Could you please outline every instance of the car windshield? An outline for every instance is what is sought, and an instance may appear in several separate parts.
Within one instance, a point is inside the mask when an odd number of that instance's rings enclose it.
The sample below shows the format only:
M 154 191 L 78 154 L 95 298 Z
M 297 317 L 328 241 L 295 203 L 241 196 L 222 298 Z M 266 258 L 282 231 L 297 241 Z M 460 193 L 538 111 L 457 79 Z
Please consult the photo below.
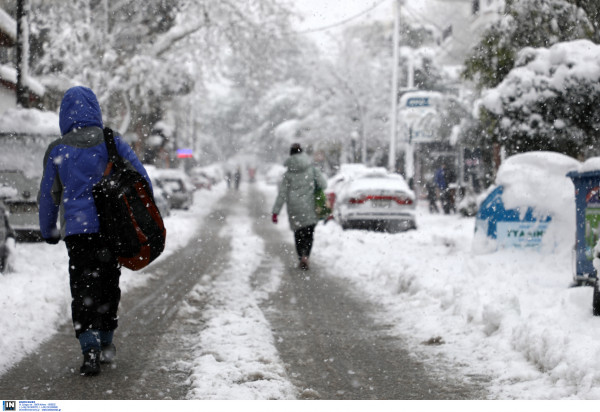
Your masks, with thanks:
M 185 190 L 181 181 L 176 179 L 163 179 L 164 188 L 169 191 L 174 192 L 180 192 Z

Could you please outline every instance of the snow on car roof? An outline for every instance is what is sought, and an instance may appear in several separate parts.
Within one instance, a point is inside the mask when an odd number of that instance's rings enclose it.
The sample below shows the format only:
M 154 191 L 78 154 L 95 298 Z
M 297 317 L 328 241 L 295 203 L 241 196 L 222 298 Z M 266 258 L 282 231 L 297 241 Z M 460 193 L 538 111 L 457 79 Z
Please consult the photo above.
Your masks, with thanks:
M 344 188 L 344 192 L 353 191 L 383 190 L 400 191 L 407 193 L 414 198 L 414 194 L 404 179 L 399 175 L 387 174 L 389 175 L 375 175 L 371 177 L 367 176 L 363 176 L 352 181 Z

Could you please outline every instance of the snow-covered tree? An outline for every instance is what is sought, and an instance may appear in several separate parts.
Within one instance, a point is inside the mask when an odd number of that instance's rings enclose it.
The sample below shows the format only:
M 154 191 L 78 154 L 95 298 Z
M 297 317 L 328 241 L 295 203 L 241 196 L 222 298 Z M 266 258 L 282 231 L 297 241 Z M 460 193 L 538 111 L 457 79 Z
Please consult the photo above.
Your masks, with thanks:
M 54 85 L 59 91 L 75 83 L 88 85 L 97 92 L 106 117 L 124 132 L 133 131 L 141 138 L 150 134 L 152 128 L 173 105 L 174 98 L 202 89 L 202 83 L 216 73 L 231 78 L 235 76 L 253 81 L 263 81 L 277 71 L 277 62 L 281 54 L 273 53 L 284 42 L 283 33 L 288 31 L 288 11 L 275 0 L 250 1 L 242 3 L 231 0 L 218 1 L 152 0 L 141 2 L 134 0 L 107 0 L 101 1 L 77 0 L 46 2 L 39 0 L 32 0 L 35 4 L 32 20 L 37 54 L 34 59 L 34 71 L 48 85 Z
M 484 34 L 481 40 L 465 62 L 464 76 L 470 80 L 474 80 L 480 89 L 494 87 L 500 83 L 513 67 L 518 52 L 525 47 L 549 47 L 555 43 L 585 38 L 590 40 L 594 35 L 594 27 L 588 18 L 584 10 L 564 0 L 513 0 L 506 2 L 506 14 L 501 20 L 491 26 Z
M 588 17 L 594 28 L 595 32 L 594 40 L 597 44 L 600 39 L 600 3 L 596 0 L 566 0 L 570 3 L 582 8 L 586 13 Z
M 525 48 L 518 55 L 515 67 L 497 87 L 484 93 L 481 102 L 481 111 L 482 121 L 488 128 L 487 138 L 489 142 L 497 142 L 505 146 L 509 154 L 534 150 L 551 150 L 577 157 L 587 154 L 597 153 L 600 148 L 596 140 L 600 126 L 600 47 L 588 40 L 558 43 L 549 48 Z

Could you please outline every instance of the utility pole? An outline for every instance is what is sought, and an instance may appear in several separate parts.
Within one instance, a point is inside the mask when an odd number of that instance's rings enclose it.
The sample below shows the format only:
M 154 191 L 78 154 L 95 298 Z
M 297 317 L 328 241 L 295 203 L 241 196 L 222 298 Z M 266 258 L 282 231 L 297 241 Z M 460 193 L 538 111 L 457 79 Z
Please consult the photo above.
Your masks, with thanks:
M 25 82 L 28 72 L 29 46 L 29 35 L 28 19 L 29 5 L 28 0 L 17 0 L 17 30 L 16 53 L 16 72 L 17 76 L 16 89 L 16 95 L 17 105 L 24 108 L 29 107 L 29 94 Z
M 394 3 L 394 22 L 393 45 L 393 67 L 392 78 L 391 101 L 390 128 L 389 168 L 390 172 L 396 172 L 396 147 L 397 125 L 398 90 L 399 50 L 398 46 L 399 40 L 400 12 L 402 0 L 396 0 Z

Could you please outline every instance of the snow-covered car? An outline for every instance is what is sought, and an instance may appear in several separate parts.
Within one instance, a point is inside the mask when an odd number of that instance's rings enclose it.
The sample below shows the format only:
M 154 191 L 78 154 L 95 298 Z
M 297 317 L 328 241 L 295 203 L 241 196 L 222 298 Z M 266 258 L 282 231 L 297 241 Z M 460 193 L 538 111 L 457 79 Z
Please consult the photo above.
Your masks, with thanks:
M 192 175 L 190 179 L 191 179 L 192 184 L 194 185 L 196 189 L 205 189 L 210 190 L 212 186 L 213 182 L 211 178 L 205 174 L 201 172 Z
M 38 188 L 38 182 L 25 176 L 22 170 L 0 170 L 0 197 L 8 210 L 8 219 L 10 224 L 16 235 L 18 241 L 30 240 L 28 241 L 38 241 L 42 240 L 39 222 L 37 198 Z
M 164 169 L 152 167 L 145 167 L 152 182 L 156 186 L 164 190 L 169 201 L 172 209 L 189 209 L 193 203 L 194 193 L 195 188 L 189 177 L 181 169 Z
M 328 179 L 327 186 L 325 192 L 331 208 L 333 209 L 339 192 L 341 191 L 345 184 L 359 177 L 375 173 L 386 174 L 386 170 L 384 168 L 374 167 L 369 167 L 362 164 L 341 164 L 339 170 L 335 175 Z
M 157 206 L 163 218 L 169 216 L 171 212 L 171 203 L 168 196 L 167 192 L 159 186 L 153 183 L 153 192 L 156 206 Z
M 353 178 L 343 185 L 336 197 L 334 212 L 334 217 L 344 229 L 358 228 L 393 232 L 417 228 L 415 211 L 416 201 L 415 195 L 401 175 L 386 172 L 382 170 L 374 170 L 368 173 Z
M 217 163 L 205 166 L 199 166 L 192 168 L 189 172 L 190 177 L 193 179 L 195 175 L 200 175 L 207 179 L 210 183 L 212 187 L 213 186 L 224 180 L 223 166 Z

